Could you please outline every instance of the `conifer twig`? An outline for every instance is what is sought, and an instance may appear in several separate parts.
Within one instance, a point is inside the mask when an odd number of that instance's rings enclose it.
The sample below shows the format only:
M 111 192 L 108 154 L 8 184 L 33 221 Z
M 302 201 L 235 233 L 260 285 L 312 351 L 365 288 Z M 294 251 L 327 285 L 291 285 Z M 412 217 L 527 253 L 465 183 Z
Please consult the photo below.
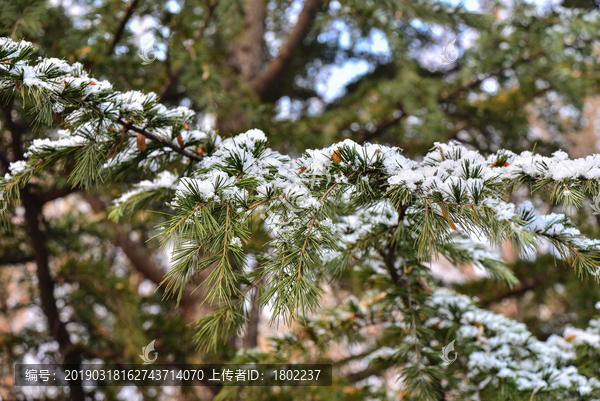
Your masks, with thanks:
M 127 129 L 143 135 L 149 139 L 163 144 L 176 152 L 196 161 L 200 161 L 203 160 L 203 156 L 199 154 L 190 151 L 162 138 L 159 137 L 146 129 L 140 128 L 129 122 L 124 121 L 124 120 L 120 118 L 116 121 Z

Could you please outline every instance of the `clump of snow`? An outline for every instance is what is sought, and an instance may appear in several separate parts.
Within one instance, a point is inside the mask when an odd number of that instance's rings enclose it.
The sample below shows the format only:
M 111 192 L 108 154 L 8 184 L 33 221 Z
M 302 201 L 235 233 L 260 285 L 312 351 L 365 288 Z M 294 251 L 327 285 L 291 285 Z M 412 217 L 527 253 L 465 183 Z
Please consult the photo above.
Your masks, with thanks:
M 508 220 L 512 219 L 515 215 L 515 205 L 511 203 L 504 202 L 493 198 L 487 198 L 481 203 L 484 205 L 494 210 L 499 220 Z
M 11 175 L 17 175 L 23 172 L 28 168 L 27 163 L 27 162 L 23 160 L 18 160 L 20 161 L 11 162 L 9 168 Z
M 177 181 L 178 177 L 168 171 L 164 171 L 159 173 L 155 179 L 151 181 L 149 180 L 145 180 L 135 185 L 135 189 L 124 194 L 120 197 L 114 201 L 115 205 L 119 205 L 125 203 L 134 196 L 140 193 L 159 189 L 163 188 L 170 189 L 174 187 Z

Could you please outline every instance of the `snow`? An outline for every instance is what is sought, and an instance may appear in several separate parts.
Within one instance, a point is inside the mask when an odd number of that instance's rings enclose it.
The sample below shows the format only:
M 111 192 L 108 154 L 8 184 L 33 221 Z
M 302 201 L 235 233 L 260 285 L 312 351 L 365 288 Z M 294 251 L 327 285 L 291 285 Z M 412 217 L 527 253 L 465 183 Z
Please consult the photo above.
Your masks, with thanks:
M 282 244 L 289 240 L 297 227 L 304 227 L 323 203 L 322 196 L 336 182 L 343 190 L 339 202 L 350 203 L 355 198 L 357 188 L 350 184 L 349 177 L 338 172 L 332 173 L 333 168 L 344 168 L 348 171 L 361 171 L 379 163 L 381 173 L 388 175 L 389 189 L 402 186 L 417 195 L 417 203 L 406 209 L 403 223 L 416 240 L 418 234 L 414 228 L 424 210 L 424 200 L 434 195 L 449 203 L 455 202 L 492 211 L 498 222 L 508 222 L 515 231 L 528 230 L 540 239 L 552 237 L 552 240 L 569 241 L 569 245 L 585 249 L 598 248 L 600 241 L 587 239 L 575 228 L 564 214 L 535 215 L 532 204 L 527 201 L 519 205 L 504 201 L 501 191 L 488 189 L 489 185 L 505 186 L 504 182 L 520 174 L 542 174 L 540 165 L 554 166 L 555 170 L 546 172 L 557 176 L 561 163 L 570 162 L 562 151 L 553 155 L 554 164 L 526 152 L 519 156 L 502 151 L 508 162 L 502 166 L 494 165 L 500 155 L 492 155 L 486 158 L 457 144 L 439 144 L 420 163 L 404 158 L 397 148 L 367 144 L 362 146 L 347 140 L 320 150 L 308 150 L 300 158 L 293 160 L 263 146 L 267 139 L 263 132 L 255 129 L 237 136 L 220 140 L 215 138 L 216 150 L 195 165 L 195 170 L 171 187 L 177 190 L 171 206 L 181 205 L 183 199 L 193 195 L 203 202 L 229 202 L 232 209 L 242 213 L 250 202 L 262 202 L 261 212 L 267 213 L 266 224 L 273 238 L 273 245 Z M 340 215 L 333 219 L 319 214 L 311 234 L 316 239 L 332 235 L 339 240 L 333 249 L 319 249 L 323 264 L 335 260 L 344 252 L 384 227 L 398 226 L 398 211 L 384 198 L 346 215 Z M 484 269 L 498 263 L 497 257 L 486 251 L 484 245 L 470 241 L 464 227 L 458 227 L 456 231 L 440 232 L 445 242 L 464 254 L 471 264 Z M 352 161 L 338 156 L 343 148 L 352 148 L 356 154 Z M 437 202 L 430 202 L 427 207 L 439 216 L 443 215 L 441 207 Z M 370 250 L 354 249 L 353 256 L 369 259 Z M 128 98 L 143 103 L 145 94 L 131 93 Z M 253 192 L 237 184 L 242 180 L 251 180 Z M 154 189 L 149 185 L 139 185 L 133 193 Z M 375 271 L 384 268 L 374 261 L 369 261 L 371 268 Z M 361 173 L 362 181 L 369 182 L 369 173 Z M 116 202 L 121 202 L 132 195 L 125 195 Z M 530 163 L 542 163 L 533 168 Z
M 442 196 L 446 202 L 468 204 L 493 210 L 498 220 L 514 222 L 521 216 L 516 210 L 516 206 L 490 194 L 487 188 L 521 176 L 526 176 L 537 180 L 547 178 L 559 181 L 600 179 L 600 156 L 590 156 L 584 159 L 569 160 L 565 152 L 556 151 L 551 158 L 525 151 L 519 155 L 503 150 L 507 162 L 500 166 L 494 164 L 500 154 L 485 157 L 456 143 L 437 143 L 420 163 L 401 156 L 401 149 L 373 144 L 359 145 L 349 139 L 319 150 L 309 150 L 295 161 L 269 149 L 259 148 L 267 139 L 262 131 L 254 129 L 234 137 L 222 140 L 215 136 L 216 151 L 202 160 L 185 182 L 194 184 L 206 199 L 243 199 L 246 194 L 235 185 L 238 179 L 254 179 L 259 192 L 267 189 L 283 196 L 280 201 L 289 203 L 295 198 L 299 199 L 298 207 L 303 210 L 320 208 L 320 201 L 317 189 L 322 192 L 324 184 L 332 182 L 348 186 L 348 177 L 338 172 L 334 174 L 330 172 L 334 165 L 357 170 L 379 163 L 391 189 L 402 187 L 417 194 L 420 200 Z M 157 94 L 132 91 L 123 93 L 115 92 L 109 82 L 90 78 L 80 64 L 69 65 L 65 60 L 47 58 L 30 67 L 25 59 L 13 65 L 3 65 L 18 79 L 22 76 L 24 85 L 61 93 L 66 86 L 83 88 L 85 100 L 94 104 L 96 96 L 102 95 L 95 104 L 105 115 L 99 118 L 86 108 L 76 109 L 65 120 L 73 125 L 82 118 L 90 122 L 71 131 L 63 131 L 58 140 L 40 139 L 34 141 L 28 155 L 59 149 L 84 146 L 92 141 L 114 141 L 114 133 L 121 129 L 113 120 L 131 115 L 138 115 L 136 126 L 141 127 L 151 126 L 156 136 L 172 141 L 174 124 L 180 127 L 194 118 L 194 112 L 184 107 L 169 109 L 159 103 Z M 566 225 L 558 215 L 532 221 L 529 229 L 540 233 L 568 235 L 576 241 L 579 233 Z M 104 168 L 112 167 L 136 157 L 135 146 L 123 146 L 122 154 L 116 155 Z M 186 127 L 181 136 L 189 141 L 210 139 L 206 133 Z M 0 45 L 15 48 L 14 54 L 31 44 L 3 39 Z M 353 149 L 357 155 L 353 160 L 339 159 L 343 148 Z M 157 173 L 160 163 L 145 160 L 142 165 Z M 170 150 L 165 149 L 152 154 L 156 156 L 172 158 Z M 240 169 L 239 176 L 233 177 L 223 170 Z M 56 104 L 55 112 L 62 112 L 65 105 Z M 217 178 L 222 185 L 222 190 L 215 192 Z M 178 186 L 178 193 L 183 196 L 186 186 Z M 594 246 L 593 242 L 581 240 L 584 246 Z M 438 205 L 430 205 L 438 213 L 442 213 Z M 364 174 L 361 178 L 368 183 L 369 175 Z M 221 171 L 216 176 L 211 170 Z M 51 70 L 53 76 L 45 76 Z M 556 224 L 549 221 L 556 218 Z
M 524 324 L 516 322 L 502 315 L 477 308 L 468 297 L 447 289 L 437 289 L 427 302 L 430 307 L 437 311 L 438 319 L 425 322 L 431 327 L 440 322 L 442 327 L 453 322 L 458 312 L 462 326 L 457 333 L 456 345 L 476 347 L 474 351 L 466 355 L 459 351 L 459 358 L 466 362 L 469 369 L 468 378 L 472 379 L 480 375 L 491 377 L 492 383 L 497 383 L 497 377 L 514 379 L 520 391 L 544 392 L 546 390 L 562 390 L 566 393 L 574 389 L 582 396 L 600 388 L 600 381 L 593 377 L 587 377 L 580 374 L 575 366 L 570 365 L 576 358 L 575 348 L 580 345 L 590 345 L 600 349 L 600 322 L 592 321 L 586 330 L 567 328 L 564 332 L 564 338 L 552 335 L 544 343 L 533 337 Z M 485 326 L 484 337 L 478 337 L 479 328 L 475 323 Z M 570 341 L 564 340 L 574 335 L 574 339 Z
M 39 139 L 34 139 L 26 154 L 28 158 L 37 153 L 43 152 L 49 149 L 52 150 L 60 150 L 72 147 L 79 147 L 88 143 L 88 139 L 79 135 L 71 135 L 71 132 L 67 130 L 59 130 L 58 133 L 59 140 L 52 140 L 47 138 Z
M 29 86 L 43 85 L 43 81 L 37 78 L 37 76 L 36 72 L 33 67 L 28 66 L 24 66 L 22 71 L 23 75 L 23 81 L 24 85 Z
M 11 175 L 17 175 L 23 172 L 28 168 L 27 163 L 27 162 L 23 160 L 20 160 L 15 162 L 11 162 L 9 168 Z
M 211 179 L 200 180 L 196 180 L 189 178 L 183 178 L 178 186 L 178 192 L 176 198 L 180 197 L 184 197 L 192 191 L 199 193 L 204 200 L 212 200 L 215 196 L 215 179 L 217 178 L 224 177 L 220 174 L 213 174 Z M 176 200 L 173 204 L 177 204 Z
M 478 308 L 470 297 L 445 288 L 435 288 L 432 296 L 425 301 L 434 316 L 423 323 L 431 330 L 437 332 L 436 339 L 445 338 L 444 347 L 453 342 L 460 374 L 454 376 L 458 393 L 453 395 L 459 399 L 476 399 L 477 392 L 490 386 L 496 387 L 511 382 L 529 397 L 533 393 L 548 397 L 550 392 L 560 399 L 585 398 L 589 393 L 600 391 L 600 381 L 589 371 L 590 377 L 583 374 L 576 368 L 578 347 L 591 345 L 598 347 L 597 337 L 600 333 L 600 319 L 591 320 L 586 330 L 567 328 L 562 336 L 552 335 L 545 341 L 540 341 L 529 332 L 525 325 L 499 314 Z M 387 329 L 408 329 L 402 316 L 383 312 L 390 307 L 388 302 L 378 302 L 383 296 L 376 291 L 367 291 L 360 300 L 351 294 L 333 308 L 328 308 L 318 312 L 309 319 L 308 326 L 321 335 L 327 335 L 331 327 L 339 325 L 341 321 L 352 319 L 355 328 L 360 329 L 363 324 L 369 324 L 375 315 Z M 366 366 L 376 358 L 392 361 L 406 347 L 412 350 L 414 337 L 407 334 L 398 346 L 385 346 L 359 361 Z M 289 330 L 274 341 L 295 344 L 298 340 L 298 331 Z M 459 325 L 458 329 L 452 338 L 446 338 L 447 329 Z M 432 345 L 440 346 L 435 339 Z M 428 352 L 435 353 L 432 349 L 426 347 Z
M 483 205 L 493 209 L 496 215 L 499 220 L 508 220 L 512 219 L 515 215 L 515 205 L 511 203 L 504 202 L 493 198 L 486 198 L 482 203 Z
M 164 171 L 159 173 L 155 179 L 151 181 L 149 180 L 145 180 L 135 185 L 135 189 L 124 194 L 120 197 L 114 201 L 115 205 L 119 205 L 126 202 L 136 195 L 144 192 L 157 190 L 164 189 L 172 189 L 175 185 L 177 183 L 178 177 L 171 173 L 172 172 Z
M 173 127 L 191 123 L 195 115 L 194 111 L 184 107 L 169 109 L 158 102 L 158 96 L 153 93 L 144 94 L 138 91 L 116 92 L 110 82 L 89 77 L 80 63 L 69 64 L 67 61 L 54 58 L 41 58 L 34 64 L 25 59 L 12 63 L 8 62 L 0 64 L 0 69 L 4 70 L 3 78 L 0 82 L 0 89 L 16 87 L 21 80 L 24 86 L 43 91 L 44 96 L 52 100 L 54 113 L 62 113 L 66 106 L 75 106 L 68 103 L 68 99 L 58 97 L 66 88 L 79 89 L 83 92 L 81 97 L 89 107 L 78 108 L 66 117 L 65 122 L 78 126 L 78 121 L 86 120 L 85 127 L 79 127 L 56 141 L 44 139 L 36 140 L 29 152 L 30 156 L 40 152 L 71 147 L 80 147 L 95 141 L 114 141 L 114 132 L 119 132 L 120 128 L 114 123 L 118 118 L 125 117 L 130 120 L 142 121 L 140 127 L 153 126 L 154 134 L 167 140 L 173 140 Z M 6 38 L 0 38 L 0 48 L 10 51 L 8 59 L 15 58 L 25 49 L 33 48 L 30 42 L 15 42 Z M 128 158 L 116 157 L 104 167 L 113 166 L 119 161 L 123 162 L 131 159 L 133 155 L 129 154 Z M 192 129 L 190 136 L 197 140 L 205 139 L 206 135 Z M 127 152 L 131 147 L 123 147 L 123 152 Z M 92 110 L 99 110 L 101 114 Z
M 557 151 L 550 157 L 524 152 L 518 155 L 506 150 L 486 157 L 457 143 L 439 143 L 420 161 L 406 159 L 398 148 L 375 144 L 358 144 L 348 139 L 322 149 L 308 150 L 295 160 L 268 148 L 266 135 L 257 128 L 226 139 L 187 126 L 194 118 L 194 111 L 184 107 L 169 109 L 159 103 L 157 94 L 137 91 L 115 92 L 110 82 L 91 79 L 79 64 L 69 65 L 65 60 L 45 59 L 32 66 L 26 60 L 0 66 L 5 73 L 0 87 L 15 86 L 21 79 L 23 85 L 43 91 L 50 96 L 61 94 L 66 87 L 81 88 L 88 107 L 77 108 L 66 117 L 67 126 L 77 127 L 57 132 L 59 137 L 34 140 L 26 156 L 41 159 L 45 153 L 97 143 L 114 144 L 123 128 L 115 120 L 124 118 L 170 142 L 181 131 L 184 141 L 214 144 L 214 151 L 206 155 L 181 177 L 173 171 L 161 171 L 165 165 L 187 164 L 186 158 L 167 148 L 155 150 L 139 164 L 140 170 L 156 178 L 142 181 L 114 202 L 119 206 L 144 193 L 169 189 L 175 193 L 170 205 L 177 207 L 187 204 L 184 199 L 200 203 L 227 204 L 244 218 L 257 210 L 247 206 L 253 203 L 262 203 L 274 248 L 289 243 L 298 232 L 308 234 L 307 225 L 311 225 L 310 235 L 316 241 L 328 236 L 333 244 L 315 251 L 322 263 L 328 263 L 348 252 L 374 274 L 387 274 L 375 249 L 360 245 L 375 233 L 402 225 L 416 240 L 422 214 L 430 211 L 440 218 L 446 205 L 468 208 L 476 213 L 488 213 L 499 222 L 517 232 L 527 230 L 538 237 L 559 240 L 581 250 L 598 250 L 600 240 L 586 239 L 564 214 L 553 213 L 537 217 L 530 201 L 518 205 L 506 201 L 503 189 L 515 179 L 545 181 L 561 184 L 560 192 L 567 196 L 573 196 L 573 188 L 591 180 L 600 181 L 600 155 L 570 160 L 565 152 Z M 597 328 L 567 331 L 575 336 L 572 342 L 552 338 L 543 344 L 532 337 L 523 326 L 495 315 L 491 320 L 466 299 L 447 293 L 442 297 L 434 296 L 439 314 L 438 321 L 442 326 L 449 324 L 451 316 L 444 318 L 449 302 L 463 309 L 459 338 L 471 338 L 476 329 L 475 322 L 483 322 L 488 330 L 486 343 L 471 355 L 468 362 L 474 372 L 495 370 L 498 375 L 514 379 L 522 389 L 541 390 L 555 386 L 576 386 L 583 395 L 599 384 L 583 377 L 561 362 L 572 359 L 573 347 L 583 345 L 598 347 L 600 337 Z M 487 266 L 497 258 L 468 238 L 469 232 L 457 222 L 456 230 L 439 230 L 440 240 L 462 252 L 472 265 Z M 124 138 L 121 151 L 102 167 L 108 170 L 139 156 L 134 136 Z M 362 188 L 375 181 L 381 186 L 372 202 L 359 205 L 353 204 Z M 403 221 L 399 221 L 398 206 L 390 201 L 390 193 L 410 197 Z M 30 168 L 25 161 L 11 163 L 8 181 Z M 14 49 L 13 56 L 30 44 L 1 39 L 0 46 Z M 338 214 L 320 213 L 328 200 L 341 206 Z M 241 238 L 233 237 L 231 246 L 242 246 Z M 540 360 L 529 359 L 527 352 L 535 352 Z M 53 110 L 62 112 L 65 105 L 57 103 Z M 506 163 L 498 163 L 501 156 Z

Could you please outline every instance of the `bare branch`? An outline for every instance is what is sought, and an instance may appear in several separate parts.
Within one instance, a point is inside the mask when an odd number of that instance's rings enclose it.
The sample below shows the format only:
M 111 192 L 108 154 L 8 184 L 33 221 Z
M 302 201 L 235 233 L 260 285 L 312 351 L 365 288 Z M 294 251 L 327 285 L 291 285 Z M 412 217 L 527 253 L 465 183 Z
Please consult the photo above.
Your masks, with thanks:
M 44 193 L 41 196 L 41 201 L 42 203 L 46 203 L 68 195 L 72 193 L 77 191 L 77 188 L 73 187 L 64 187 L 60 188 L 57 188 Z
M 170 89 L 176 81 L 182 71 L 182 69 L 177 69 L 179 70 L 173 71 L 172 70 L 168 72 L 168 76 L 160 90 L 159 96 L 162 100 L 164 98 Z
M 504 72 L 508 70 L 512 69 L 520 64 L 529 62 L 537 58 L 542 56 L 544 53 L 544 49 L 539 49 L 528 56 L 522 56 L 520 57 L 508 67 L 504 67 L 487 74 L 483 74 L 467 84 L 460 87 L 451 92 L 446 94 L 441 95 L 438 102 L 441 103 L 451 99 L 466 91 L 475 87 L 480 84 L 485 80 L 489 78 L 499 76 Z
M 492 304 L 503 300 L 507 298 L 521 295 L 543 284 L 548 280 L 548 276 L 545 276 L 534 279 L 524 281 L 517 285 L 509 291 L 498 294 L 492 294 L 492 295 L 482 299 L 480 303 L 482 307 L 488 307 Z
M 2 256 L 4 257 L 0 257 L 0 266 L 7 265 L 14 265 L 26 263 L 35 261 L 32 255 L 21 256 L 7 255 Z
M 481 84 L 486 79 L 498 76 L 504 72 L 521 64 L 529 62 L 543 55 L 544 53 L 543 49 L 540 49 L 528 56 L 522 56 L 513 62 L 510 66 L 496 70 L 490 73 L 480 77 L 478 77 L 466 84 L 457 88 L 449 93 L 442 93 L 438 99 L 438 103 L 443 103 L 453 99 L 465 92 Z M 365 131 L 361 139 L 360 143 L 368 142 L 376 138 L 386 130 L 397 124 L 401 123 L 407 116 L 407 114 L 400 103 L 397 106 L 401 113 L 396 117 L 384 120 L 377 124 L 375 128 L 371 131 Z M 466 128 L 461 125 L 461 128 L 448 134 L 449 139 L 453 139 L 457 132 Z M 536 97 L 543 93 L 543 92 L 533 94 L 532 98 Z
M 8 156 L 4 150 L 0 149 L 0 163 L 4 168 L 7 172 L 8 170 L 10 165 L 10 161 L 8 157 Z
M 194 34 L 194 38 L 197 40 L 201 38 L 207 26 L 210 19 L 211 18 L 218 3 L 218 0 L 214 0 L 209 3 L 209 4 L 205 14 L 204 15 L 203 21 L 202 25 L 198 31 Z
M 401 103 L 398 103 L 396 107 L 400 113 L 397 117 L 393 115 L 391 119 L 389 119 L 382 121 L 371 131 L 367 131 L 363 133 L 363 136 L 360 142 L 361 143 L 367 142 L 372 140 L 378 136 L 384 131 L 389 128 L 399 123 L 405 118 L 406 120 L 407 114 Z
M 214 0 L 209 3 L 204 15 L 202 22 L 202 24 L 199 29 L 194 35 L 194 40 L 198 40 L 202 37 L 218 3 L 218 0 Z M 177 80 L 177 78 L 182 74 L 183 68 L 173 71 L 168 68 L 168 76 L 163 85 L 161 89 L 159 94 L 160 98 L 164 98 L 167 93 L 173 85 Z
M 121 20 L 112 42 L 107 52 L 108 55 L 112 54 L 116 46 L 123 34 L 126 25 L 128 21 L 129 21 L 133 14 L 134 9 L 139 1 L 140 0 L 132 0 L 127 6 L 124 13 L 123 17 Z
M 306 0 L 297 22 L 286 42 L 283 45 L 278 56 L 270 62 L 266 69 L 250 82 L 250 85 L 260 97 L 264 96 L 268 88 L 276 82 L 288 66 L 292 59 L 295 52 L 305 38 L 308 29 L 315 18 L 319 8 L 323 0 Z
M 4 125 L 7 130 L 11 133 L 11 146 L 13 161 L 19 160 L 23 159 L 22 143 L 21 139 L 21 135 L 28 131 L 28 127 L 25 126 L 14 120 L 11 114 L 12 108 L 12 102 L 9 104 L 3 105 L 0 109 L 2 112 L 4 119 Z

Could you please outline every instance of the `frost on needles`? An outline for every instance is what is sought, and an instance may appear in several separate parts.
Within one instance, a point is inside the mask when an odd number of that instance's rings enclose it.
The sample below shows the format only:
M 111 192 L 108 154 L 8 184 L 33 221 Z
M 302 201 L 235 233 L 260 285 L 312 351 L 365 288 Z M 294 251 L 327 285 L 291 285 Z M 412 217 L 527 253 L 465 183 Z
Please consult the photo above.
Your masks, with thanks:
M 213 312 L 198 320 L 196 338 L 200 346 L 211 349 L 233 332 L 242 332 L 248 319 L 247 298 L 254 288 L 262 286 L 261 304 L 272 310 L 273 321 L 280 317 L 287 323 L 298 322 L 299 328 L 272 340 L 273 352 L 241 351 L 238 361 L 283 362 L 295 354 L 299 360 L 315 360 L 314 349 L 325 351 L 332 341 L 364 341 L 359 329 L 375 322 L 386 327 L 377 347 L 359 359 L 381 366 L 398 368 L 403 385 L 415 399 L 438 400 L 441 393 L 452 393 L 463 399 L 502 399 L 507 393 L 527 400 L 533 394 L 584 399 L 600 398 L 599 324 L 595 319 L 586 330 L 568 328 L 564 338 L 552 337 L 543 343 L 533 338 L 524 325 L 477 308 L 471 299 L 434 284 L 427 264 L 442 256 L 458 267 L 473 264 L 509 286 L 518 282 L 504 262 L 488 249 L 509 242 L 524 255 L 533 255 L 542 245 L 583 278 L 598 278 L 600 259 L 599 241 L 585 238 L 564 214 L 537 215 L 530 201 L 514 205 L 509 195 L 525 186 L 533 198 L 580 208 L 583 199 L 599 193 L 600 157 L 570 160 L 563 151 L 548 157 L 526 152 L 501 151 L 485 157 L 456 143 L 438 143 L 420 162 L 406 158 L 398 148 L 345 141 L 292 158 L 269 148 L 265 135 L 257 129 L 229 138 L 192 128 L 195 112 L 183 107 L 167 109 L 153 93 L 115 91 L 110 83 L 89 77 L 80 65 L 54 59 L 31 60 L 36 50 L 30 43 L 0 39 L 0 93 L 32 102 L 38 123 L 50 124 L 55 113 L 63 113 L 66 129 L 57 131 L 52 138 L 33 140 L 24 161 L 15 162 L 0 183 L 4 201 L 17 202 L 20 189 L 34 177 L 68 169 L 71 185 L 85 187 L 121 182 L 133 172 L 146 178 L 115 199 L 111 215 L 115 220 L 152 207 L 168 211 L 159 231 L 163 244 L 173 242 L 172 267 L 164 281 L 168 296 L 180 296 L 188 279 L 204 270 L 211 271 L 203 285 Z M 324 284 L 348 272 L 361 281 L 364 292 L 333 309 L 319 309 Z M 455 339 L 458 361 L 445 367 L 439 355 L 441 347 Z M 248 243 L 258 244 L 262 247 L 250 269 Z

